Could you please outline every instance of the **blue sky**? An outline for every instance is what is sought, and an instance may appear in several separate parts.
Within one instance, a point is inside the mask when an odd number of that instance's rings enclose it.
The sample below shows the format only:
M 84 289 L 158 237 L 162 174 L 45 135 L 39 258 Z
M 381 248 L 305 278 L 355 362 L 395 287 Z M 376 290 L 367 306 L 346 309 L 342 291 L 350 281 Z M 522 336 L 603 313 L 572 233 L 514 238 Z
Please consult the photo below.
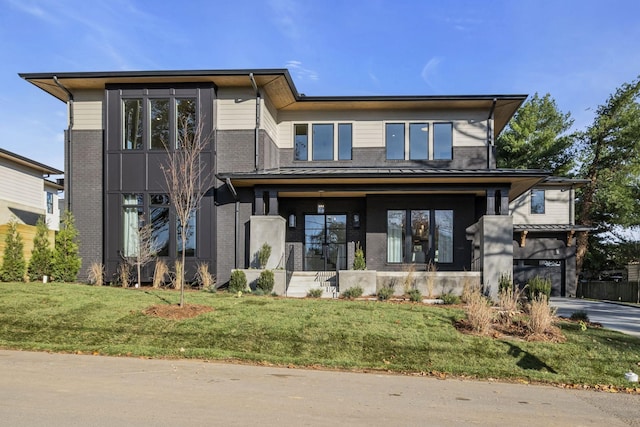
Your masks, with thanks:
M 417 95 L 550 93 L 562 111 L 571 112 L 576 121 L 575 128 L 582 129 L 592 121 L 594 111 L 620 85 L 640 75 L 640 3 L 636 0 L 462 0 L 458 1 L 352 0 L 173 1 L 143 0 L 0 0 L 0 147 L 58 168 L 63 168 L 63 131 L 66 127 L 66 105 L 17 77 L 19 72 L 288 68 L 299 91 L 308 95 Z

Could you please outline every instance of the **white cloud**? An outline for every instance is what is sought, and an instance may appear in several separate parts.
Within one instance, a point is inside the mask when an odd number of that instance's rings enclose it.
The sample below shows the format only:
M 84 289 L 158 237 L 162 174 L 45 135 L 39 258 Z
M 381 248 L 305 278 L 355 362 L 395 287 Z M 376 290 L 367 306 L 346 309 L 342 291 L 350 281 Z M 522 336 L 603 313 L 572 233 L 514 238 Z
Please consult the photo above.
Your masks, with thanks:
M 303 67 L 302 62 L 295 60 L 291 60 L 286 63 L 286 68 L 290 69 L 290 72 L 294 74 L 296 79 L 301 80 L 319 81 L 319 76 L 317 72 L 313 70 Z
M 433 57 L 426 63 L 422 70 L 421 75 L 422 79 L 433 89 L 436 89 L 433 82 L 433 78 L 437 76 L 439 66 L 443 59 L 439 57 Z

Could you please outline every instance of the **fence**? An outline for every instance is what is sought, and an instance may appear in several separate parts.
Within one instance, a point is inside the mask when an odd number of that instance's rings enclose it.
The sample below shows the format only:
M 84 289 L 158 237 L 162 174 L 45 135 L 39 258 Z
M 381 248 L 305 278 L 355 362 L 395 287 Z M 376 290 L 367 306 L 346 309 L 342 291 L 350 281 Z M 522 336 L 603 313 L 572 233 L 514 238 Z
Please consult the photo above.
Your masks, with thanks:
M 589 281 L 587 282 L 581 282 L 578 287 L 577 296 L 579 298 L 599 299 L 604 300 L 640 303 L 639 281 L 622 281 L 618 282 L 608 281 Z

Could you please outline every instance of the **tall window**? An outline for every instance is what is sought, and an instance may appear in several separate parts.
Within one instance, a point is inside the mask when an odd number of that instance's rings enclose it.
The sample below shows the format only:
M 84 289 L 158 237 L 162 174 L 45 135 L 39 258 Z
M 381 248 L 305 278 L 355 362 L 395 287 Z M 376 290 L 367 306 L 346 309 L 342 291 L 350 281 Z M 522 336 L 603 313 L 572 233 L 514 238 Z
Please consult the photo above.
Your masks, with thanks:
M 47 213 L 49 214 L 53 214 L 54 206 L 54 202 L 53 193 L 49 192 L 46 192 L 46 199 Z
M 387 263 L 416 263 L 421 264 L 431 262 L 441 263 L 453 263 L 453 210 L 388 210 L 387 215 Z M 406 223 L 408 217 L 411 222 Z M 410 239 L 405 238 L 410 235 Z
M 122 204 L 123 208 L 123 256 L 128 257 L 132 257 L 137 256 L 139 244 L 139 236 L 138 232 L 142 222 L 144 210 L 143 203 L 143 195 L 135 193 L 133 194 L 123 194 L 123 200 Z
M 294 160 L 308 160 L 308 124 L 296 124 L 294 127 L 295 134 L 294 149 Z
M 150 106 L 150 124 L 151 138 L 150 145 L 151 149 L 163 149 L 168 148 L 170 131 L 169 128 L 169 99 L 151 99 L 149 104 Z
M 177 127 L 176 144 L 176 148 L 179 148 L 186 143 L 190 144 L 194 142 L 196 127 L 196 100 L 192 98 L 176 99 L 177 114 L 176 129 Z
M 531 214 L 545 214 L 545 190 L 535 189 L 531 191 Z
M 169 199 L 168 195 L 164 194 L 150 194 L 150 201 L 149 216 L 152 229 L 152 238 L 155 243 L 158 256 L 169 256 L 170 228 Z
M 347 124 L 342 123 L 338 125 L 338 160 L 352 160 L 352 124 Z
M 429 125 L 426 123 L 411 123 L 409 126 L 409 155 L 411 160 L 424 160 L 428 159 L 429 137 Z
M 386 155 L 388 160 L 402 160 L 405 158 L 404 149 L 405 134 L 404 123 L 387 123 L 385 127 Z
M 333 139 L 334 128 L 333 124 L 312 124 L 313 134 L 312 145 L 313 161 L 328 160 L 333 160 L 334 156 L 334 137 Z
M 140 150 L 144 148 L 143 139 L 143 122 L 142 99 L 137 98 L 133 99 L 123 99 L 123 127 L 124 131 L 122 148 L 126 150 Z
M 448 160 L 452 159 L 452 123 L 436 123 L 433 125 L 434 129 L 434 154 L 433 158 L 437 160 Z
M 186 257 L 191 257 L 196 255 L 196 218 L 197 216 L 195 211 L 192 211 L 189 216 L 187 230 L 187 234 L 184 248 Z M 180 256 L 183 251 L 182 239 L 181 234 L 182 229 L 179 219 L 176 223 L 176 231 L 177 255 Z

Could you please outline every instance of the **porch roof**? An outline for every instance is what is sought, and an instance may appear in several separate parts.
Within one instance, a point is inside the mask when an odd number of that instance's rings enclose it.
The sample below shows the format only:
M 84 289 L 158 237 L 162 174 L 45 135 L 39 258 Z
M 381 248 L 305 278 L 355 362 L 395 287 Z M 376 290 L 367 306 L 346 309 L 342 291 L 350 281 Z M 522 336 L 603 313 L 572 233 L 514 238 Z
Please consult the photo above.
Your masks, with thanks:
M 528 169 L 433 169 L 402 167 L 394 168 L 366 167 L 291 167 L 259 171 L 222 173 L 217 177 L 224 181 L 229 180 L 235 187 L 251 187 L 257 185 L 280 186 L 315 186 L 330 187 L 337 193 L 343 193 L 348 188 L 358 188 L 357 192 L 368 194 L 382 191 L 382 186 L 396 185 L 402 186 L 403 192 L 410 192 L 412 187 L 421 192 L 437 191 L 444 194 L 448 189 L 452 192 L 477 192 L 487 188 L 509 187 L 509 198 L 512 200 L 548 177 L 550 173 L 540 170 Z M 390 192 L 388 186 L 384 192 Z M 331 194 L 324 194 L 326 198 Z
M 595 228 L 587 226 L 582 225 L 568 224 L 513 224 L 514 232 L 520 232 L 524 231 L 531 232 L 569 232 L 573 231 L 577 232 L 582 231 L 590 231 Z

